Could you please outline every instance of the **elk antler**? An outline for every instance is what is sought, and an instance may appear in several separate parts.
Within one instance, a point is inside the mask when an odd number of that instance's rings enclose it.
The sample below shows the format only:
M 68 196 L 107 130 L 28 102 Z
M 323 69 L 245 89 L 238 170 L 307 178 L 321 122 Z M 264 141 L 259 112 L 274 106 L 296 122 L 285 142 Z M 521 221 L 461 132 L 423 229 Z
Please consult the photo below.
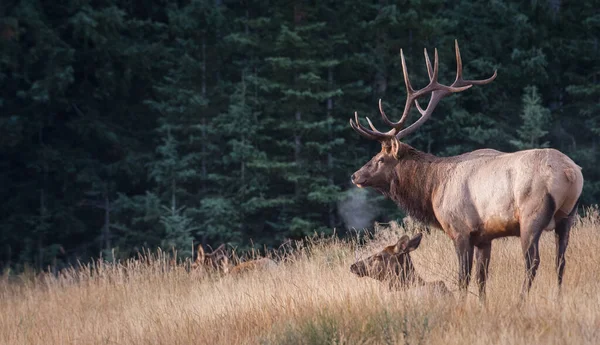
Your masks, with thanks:
M 369 125 L 369 129 L 360 124 L 356 111 L 354 119 L 350 119 L 350 124 L 353 129 L 363 136 L 369 139 L 382 141 L 394 138 L 400 139 L 412 133 L 431 117 L 433 111 L 441 99 L 452 93 L 464 91 L 474 85 L 484 85 L 494 80 L 498 74 L 496 70 L 490 78 L 483 80 L 463 80 L 462 75 L 462 63 L 458 43 L 455 39 L 455 45 L 457 65 L 456 79 L 451 86 L 442 85 L 438 81 L 438 56 L 437 49 L 434 50 L 434 65 L 432 69 L 431 64 L 426 48 L 424 52 L 430 82 L 426 87 L 415 91 L 412 87 L 409 80 L 406 64 L 402 49 L 400 51 L 404 79 L 407 91 L 407 98 L 402 116 L 398 122 L 391 122 L 383 110 L 381 99 L 379 101 L 379 108 L 382 118 L 386 124 L 393 128 L 387 132 L 381 132 L 376 129 L 368 117 L 366 119 Z M 414 102 L 417 108 L 421 114 L 420 118 L 407 128 L 403 128 Z M 432 94 L 426 109 L 422 109 L 418 102 L 418 98 L 430 93 Z

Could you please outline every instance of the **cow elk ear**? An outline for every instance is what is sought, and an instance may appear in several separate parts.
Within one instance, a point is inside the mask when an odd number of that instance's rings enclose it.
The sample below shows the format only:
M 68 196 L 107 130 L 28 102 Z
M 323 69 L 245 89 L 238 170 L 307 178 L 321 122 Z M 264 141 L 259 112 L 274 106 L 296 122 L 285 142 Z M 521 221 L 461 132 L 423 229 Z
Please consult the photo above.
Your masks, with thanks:
M 201 244 L 197 246 L 197 255 L 196 262 L 200 264 L 204 262 L 205 257 L 205 253 Z
M 417 233 L 413 238 L 408 241 L 405 248 L 405 252 L 408 252 L 413 251 L 419 247 L 422 237 L 422 233 Z
M 400 254 L 405 252 L 405 249 L 410 239 L 409 238 L 407 235 L 403 235 L 394 247 L 394 254 Z
M 413 251 L 419 247 L 422 237 L 422 233 L 417 233 L 411 240 L 407 235 L 403 235 L 395 246 L 394 251 L 395 254 L 399 254 L 406 253 Z

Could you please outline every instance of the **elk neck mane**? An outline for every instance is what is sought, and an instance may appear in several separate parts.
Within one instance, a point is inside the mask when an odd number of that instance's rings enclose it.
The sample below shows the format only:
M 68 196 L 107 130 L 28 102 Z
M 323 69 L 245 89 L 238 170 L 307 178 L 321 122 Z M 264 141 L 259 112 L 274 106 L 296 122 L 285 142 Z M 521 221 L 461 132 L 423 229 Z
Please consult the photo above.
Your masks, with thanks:
M 389 285 L 390 289 L 400 289 L 409 287 L 412 285 L 420 286 L 425 285 L 425 281 L 420 277 L 416 271 L 411 259 L 409 255 L 406 255 L 403 262 L 400 262 L 395 266 L 394 277 L 390 280 Z M 400 269 L 402 265 L 402 269 Z
M 398 162 L 395 168 L 387 191 L 381 191 L 383 194 L 394 201 L 412 217 L 422 222 L 433 226 L 440 227 L 434 212 L 432 198 L 434 192 L 440 184 L 448 178 L 449 174 L 449 168 L 455 164 L 447 164 L 455 162 L 455 157 L 438 157 L 418 150 L 404 143 L 400 143 L 397 156 Z

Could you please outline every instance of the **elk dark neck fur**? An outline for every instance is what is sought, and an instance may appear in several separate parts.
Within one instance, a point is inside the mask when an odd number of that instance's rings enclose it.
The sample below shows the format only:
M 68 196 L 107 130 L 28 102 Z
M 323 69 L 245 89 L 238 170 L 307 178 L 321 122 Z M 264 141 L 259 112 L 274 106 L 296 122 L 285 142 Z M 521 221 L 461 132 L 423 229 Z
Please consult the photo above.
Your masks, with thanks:
M 388 191 L 382 191 L 382 193 L 394 201 L 412 217 L 419 221 L 433 226 L 440 227 L 434 213 L 432 201 L 432 196 L 434 192 L 447 175 L 448 164 L 443 164 L 453 159 L 451 158 L 439 157 L 419 151 L 407 144 L 400 143 L 397 156 L 398 162 L 391 177 Z
M 402 263 L 397 263 L 395 268 L 394 273 L 389 282 L 389 286 L 390 290 L 398 290 L 407 288 L 411 286 L 421 286 L 426 284 L 425 282 L 417 273 L 411 259 L 408 255 L 404 260 L 406 260 Z

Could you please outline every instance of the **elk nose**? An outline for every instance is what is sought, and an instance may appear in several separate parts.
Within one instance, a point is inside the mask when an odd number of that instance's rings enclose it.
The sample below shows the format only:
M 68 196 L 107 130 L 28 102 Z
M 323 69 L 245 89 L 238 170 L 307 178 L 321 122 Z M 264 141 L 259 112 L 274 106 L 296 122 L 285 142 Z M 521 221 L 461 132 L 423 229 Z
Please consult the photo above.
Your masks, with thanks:
M 352 174 L 351 177 L 351 181 L 354 182 L 356 178 L 356 174 Z

